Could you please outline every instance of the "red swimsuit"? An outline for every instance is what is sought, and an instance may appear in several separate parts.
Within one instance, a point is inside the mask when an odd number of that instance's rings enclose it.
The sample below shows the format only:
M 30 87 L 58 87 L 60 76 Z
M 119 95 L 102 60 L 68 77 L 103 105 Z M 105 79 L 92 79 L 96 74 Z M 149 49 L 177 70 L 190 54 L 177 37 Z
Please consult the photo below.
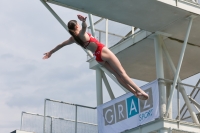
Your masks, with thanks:
M 87 33 L 89 35 L 90 39 L 91 40 L 87 41 L 89 43 L 85 46 L 83 47 L 86 48 L 89 44 L 90 42 L 94 42 L 97 46 L 97 48 L 95 52 L 93 54 L 95 57 L 96 61 L 101 62 L 103 61 L 101 57 L 101 53 L 102 49 L 104 46 L 103 44 L 99 42 L 96 38 L 94 38 L 91 34 Z

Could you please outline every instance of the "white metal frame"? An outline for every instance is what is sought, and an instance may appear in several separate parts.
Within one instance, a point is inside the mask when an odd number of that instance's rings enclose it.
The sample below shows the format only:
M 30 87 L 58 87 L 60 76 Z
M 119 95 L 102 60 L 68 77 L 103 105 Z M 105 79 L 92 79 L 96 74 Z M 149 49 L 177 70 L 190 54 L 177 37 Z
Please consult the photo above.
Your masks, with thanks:
M 168 115 L 169 107 L 171 104 L 174 91 L 175 87 L 176 86 L 180 71 L 183 59 L 187 44 L 191 28 L 193 20 L 195 17 L 196 16 L 192 15 L 189 17 L 189 23 L 188 28 L 186 34 L 185 40 L 184 41 L 183 46 L 179 60 L 176 72 L 174 78 L 174 80 L 171 92 L 170 91 L 170 96 L 168 102 L 168 104 L 166 108 L 166 115 L 165 113 L 166 117 Z
M 91 107 L 83 105 L 69 103 L 61 101 L 59 101 L 51 99 L 45 99 L 44 102 L 44 113 L 43 117 L 44 115 L 43 128 L 43 133 L 46 133 L 45 129 L 47 128 L 45 128 L 46 122 L 46 117 L 58 119 L 66 120 L 70 121 L 75 122 L 75 126 L 74 124 L 75 128 L 75 133 L 77 133 L 77 123 L 80 123 L 92 125 L 97 125 L 95 124 L 94 124 L 86 122 L 77 121 L 77 117 L 78 113 L 77 111 L 77 107 L 80 107 L 92 109 L 96 109 L 96 107 Z M 59 103 L 71 105 L 75 106 L 75 120 L 66 119 L 54 117 L 52 116 L 47 116 L 46 113 L 46 105 L 47 101 L 50 101 Z M 23 121 L 22 119 L 21 121 Z
M 75 133 L 77 133 L 77 123 L 87 124 L 90 125 L 97 126 L 97 124 L 89 123 L 87 122 L 77 121 L 77 115 L 75 119 L 75 120 L 61 118 L 50 116 L 45 116 L 46 117 L 51 118 L 51 128 L 50 133 L 52 133 L 53 132 L 52 125 L 53 127 L 52 122 L 53 122 L 52 119 L 58 119 L 68 121 L 75 122 Z M 36 116 L 44 117 L 44 116 L 44 115 L 34 113 L 28 112 L 22 112 L 21 121 L 23 121 L 23 114 L 26 114 Z M 21 123 L 20 127 L 21 127 L 20 129 L 21 131 L 23 127 L 23 123 Z M 76 108 L 77 110 L 77 105 Z
M 185 90 L 183 86 L 181 85 L 177 88 L 180 89 L 178 92 L 180 91 L 184 99 L 190 113 L 194 122 L 197 123 L 198 123 L 197 117 L 196 116 L 193 111 L 190 103 Z M 162 45 L 164 53 L 169 65 L 170 65 L 171 69 L 175 76 L 176 69 L 173 62 L 172 61 L 171 57 L 170 56 L 164 43 L 163 41 L 163 45 Z M 178 75 L 178 80 L 176 81 L 181 82 L 181 80 L 179 76 Z M 169 104 L 171 104 L 172 103 L 168 103 L 168 104 L 168 108 L 170 106 Z M 172 98 L 171 94 L 170 95 Z M 172 89 L 171 91 L 173 91 Z M 167 112 L 166 113 L 167 115 Z
M 194 97 L 192 98 L 195 98 L 199 92 L 200 90 L 198 88 L 199 82 L 200 84 L 200 79 L 199 79 L 192 92 L 191 92 L 189 96 L 192 96 L 196 89 L 198 89 Z M 181 114 L 183 110 L 186 106 L 186 105 L 185 103 L 180 111 Z M 186 109 L 183 114 L 181 118 L 182 120 L 184 116 L 187 110 L 188 109 Z

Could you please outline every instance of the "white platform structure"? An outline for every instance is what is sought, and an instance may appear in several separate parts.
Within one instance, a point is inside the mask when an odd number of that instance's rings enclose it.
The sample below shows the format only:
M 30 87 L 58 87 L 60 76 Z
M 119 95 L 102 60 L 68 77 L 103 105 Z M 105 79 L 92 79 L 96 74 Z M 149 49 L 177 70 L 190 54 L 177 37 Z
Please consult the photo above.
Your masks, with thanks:
M 200 6 L 197 1 L 187 0 L 106 0 L 41 0 L 45 7 L 50 11 L 67 31 L 67 26 L 62 20 L 51 8 L 47 3 L 54 4 L 88 13 L 90 21 L 90 27 L 93 35 L 95 36 L 95 26 L 92 18 L 92 14 L 100 17 L 128 25 L 142 29 L 135 34 L 124 37 L 126 38 L 110 48 L 110 49 L 119 59 L 128 74 L 131 78 L 137 79 L 149 82 L 159 78 L 160 82 L 159 84 L 160 102 L 160 118 L 154 121 L 136 128 L 124 131 L 126 133 L 162 133 L 175 132 L 175 130 L 182 132 L 186 131 L 189 132 L 200 132 L 200 124 L 197 115 L 194 110 L 192 102 L 199 110 L 199 103 L 188 97 L 184 86 L 180 81 L 200 72 Z M 97 105 L 103 104 L 102 81 L 103 80 L 106 86 L 111 99 L 115 98 L 112 91 L 105 74 L 108 76 L 120 86 L 115 77 L 104 68 L 97 63 L 94 58 L 88 60 L 90 69 L 96 70 L 96 77 L 97 83 L 96 87 L 97 97 Z M 178 107 L 178 114 L 177 119 L 172 119 L 172 99 L 177 88 L 180 92 L 184 100 L 184 103 L 188 110 L 192 122 L 184 122 L 180 117 L 180 107 Z M 106 37 L 108 34 L 108 29 L 106 24 Z M 86 51 L 91 58 L 92 54 L 88 51 Z M 127 92 L 127 90 L 121 87 L 123 89 Z M 196 87 L 198 91 L 200 88 Z M 177 95 L 177 100 L 178 99 L 179 95 Z

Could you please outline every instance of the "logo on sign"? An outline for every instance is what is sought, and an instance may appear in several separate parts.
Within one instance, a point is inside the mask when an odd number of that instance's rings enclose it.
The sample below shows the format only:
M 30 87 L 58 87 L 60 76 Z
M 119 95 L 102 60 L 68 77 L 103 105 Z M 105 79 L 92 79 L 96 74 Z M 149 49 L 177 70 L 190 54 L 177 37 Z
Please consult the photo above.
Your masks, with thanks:
M 139 100 L 134 96 L 132 96 L 126 99 L 116 103 L 113 105 L 107 107 L 103 109 L 103 115 L 105 123 L 105 127 L 107 125 L 111 125 L 119 122 L 132 117 L 139 114 L 139 120 L 141 121 L 151 116 L 152 116 L 153 108 L 152 110 L 153 105 L 152 88 L 150 88 L 144 91 L 149 95 L 149 99 L 147 100 Z

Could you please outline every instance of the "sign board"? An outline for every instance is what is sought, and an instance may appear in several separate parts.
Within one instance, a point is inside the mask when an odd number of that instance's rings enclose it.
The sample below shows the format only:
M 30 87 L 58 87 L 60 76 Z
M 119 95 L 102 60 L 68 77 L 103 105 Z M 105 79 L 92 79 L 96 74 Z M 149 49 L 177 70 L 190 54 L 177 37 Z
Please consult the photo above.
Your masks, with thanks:
M 141 87 L 149 96 L 149 100 L 141 100 L 135 97 L 132 93 L 128 93 L 117 98 L 104 104 L 100 105 L 97 107 L 98 113 L 98 127 L 99 133 L 118 133 L 126 130 L 131 129 L 149 122 L 154 120 L 159 117 L 159 98 L 158 81 L 156 80 L 146 85 Z

